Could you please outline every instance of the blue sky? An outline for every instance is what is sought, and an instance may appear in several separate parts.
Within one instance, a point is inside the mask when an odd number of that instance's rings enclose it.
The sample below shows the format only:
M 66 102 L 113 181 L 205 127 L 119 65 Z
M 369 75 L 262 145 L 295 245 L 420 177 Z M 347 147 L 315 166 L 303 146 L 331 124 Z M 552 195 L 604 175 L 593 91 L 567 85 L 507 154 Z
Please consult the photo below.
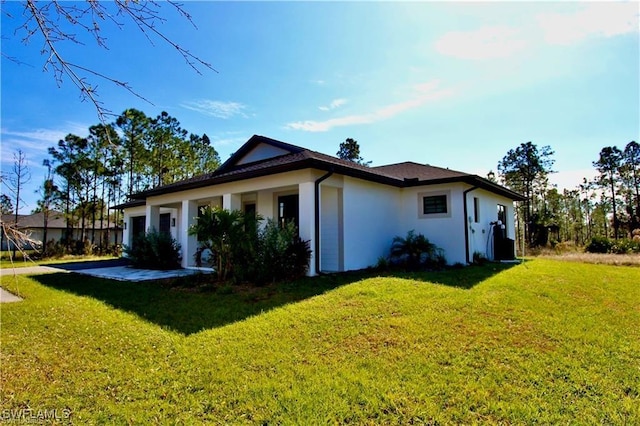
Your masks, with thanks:
M 60 51 L 70 60 L 128 83 L 152 105 L 105 81 L 93 80 L 104 106 L 117 114 L 132 106 L 152 117 L 165 110 L 191 132 L 208 135 L 224 161 L 253 134 L 260 134 L 333 155 L 348 136 L 359 141 L 363 158 L 377 165 L 409 160 L 484 175 L 510 150 L 527 141 L 553 147 L 556 173 L 551 181 L 570 189 L 594 174 L 591 164 L 603 146 L 621 146 L 640 138 L 639 3 L 579 3 L 337 2 L 187 2 L 184 7 L 192 16 L 197 29 L 163 6 L 168 21 L 159 28 L 182 46 L 212 64 L 218 72 L 195 73 L 172 48 L 155 39 L 153 45 L 131 25 L 120 29 L 105 23 L 102 28 L 110 49 L 100 49 L 87 37 L 85 45 L 60 45 Z M 26 46 L 14 29 L 21 24 L 22 2 L 7 2 L 2 5 L 1 121 L 2 171 L 10 170 L 15 149 L 24 149 L 33 175 L 21 214 L 36 207 L 34 192 L 45 176 L 41 164 L 48 148 L 69 132 L 85 136 L 89 126 L 98 122 L 94 106 L 80 100 L 79 91 L 67 79 L 59 88 L 51 73 L 43 72 L 42 41 L 35 36 Z M 19 59 L 20 65 L 6 59 L 7 55 Z

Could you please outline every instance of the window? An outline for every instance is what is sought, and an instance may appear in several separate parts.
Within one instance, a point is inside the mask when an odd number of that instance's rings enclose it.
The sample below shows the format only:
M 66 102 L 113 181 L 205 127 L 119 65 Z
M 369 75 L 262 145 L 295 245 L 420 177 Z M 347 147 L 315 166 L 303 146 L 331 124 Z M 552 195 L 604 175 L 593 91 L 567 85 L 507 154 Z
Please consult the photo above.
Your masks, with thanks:
M 450 191 L 439 191 L 435 192 L 418 193 L 418 218 L 444 218 L 451 217 L 450 195 Z
M 293 222 L 297 228 L 299 224 L 299 198 L 297 193 L 293 195 L 279 196 L 278 199 L 278 223 L 282 226 L 289 222 Z
M 159 232 L 165 234 L 170 235 L 170 230 L 171 218 L 170 213 L 163 213 L 165 214 L 160 214 L 159 221 Z
M 506 206 L 498 204 L 497 207 L 497 219 L 501 221 L 504 226 L 505 232 L 506 233 L 507 216 L 506 215 Z
M 474 221 L 475 223 L 479 223 L 480 219 L 480 201 L 478 197 L 474 197 Z
M 437 195 L 433 196 L 427 196 L 423 197 L 423 214 L 432 214 L 447 213 L 447 199 L 446 195 Z

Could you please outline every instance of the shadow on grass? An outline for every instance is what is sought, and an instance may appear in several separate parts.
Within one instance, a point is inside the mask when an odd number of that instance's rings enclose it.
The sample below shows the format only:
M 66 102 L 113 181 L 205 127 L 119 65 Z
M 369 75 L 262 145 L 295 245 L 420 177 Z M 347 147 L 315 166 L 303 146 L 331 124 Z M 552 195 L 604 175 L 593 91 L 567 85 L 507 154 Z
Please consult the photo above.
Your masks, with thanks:
M 452 268 L 440 271 L 407 273 L 396 273 L 391 276 L 400 278 L 413 279 L 413 280 L 430 282 L 463 289 L 470 289 L 491 277 L 518 265 L 518 263 L 487 263 L 481 266 L 476 265 L 472 266 L 456 268 Z
M 301 301 L 328 291 L 369 277 L 386 276 L 438 283 L 459 288 L 468 289 L 513 265 L 490 264 L 480 267 L 471 267 L 434 272 L 412 273 L 380 273 L 373 271 L 364 271 L 327 275 L 261 287 L 244 286 L 201 289 L 203 287 L 185 288 L 189 281 L 185 278 L 173 281 L 136 283 L 116 281 L 81 275 L 63 273 L 38 275 L 31 278 L 46 286 L 81 296 L 90 297 L 101 301 L 117 309 L 132 313 L 161 327 L 187 335 L 233 323 L 289 303 Z M 196 276 L 189 279 L 203 281 L 203 277 Z

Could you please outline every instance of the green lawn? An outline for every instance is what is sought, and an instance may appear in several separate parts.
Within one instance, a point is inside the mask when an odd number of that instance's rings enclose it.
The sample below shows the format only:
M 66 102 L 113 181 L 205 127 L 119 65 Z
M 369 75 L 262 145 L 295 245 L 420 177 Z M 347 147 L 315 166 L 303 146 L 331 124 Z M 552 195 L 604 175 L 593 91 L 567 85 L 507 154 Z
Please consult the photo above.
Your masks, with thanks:
M 9 257 L 9 252 L 3 251 L 0 256 L 0 268 L 4 269 L 29 267 L 41 265 L 49 265 L 69 263 L 94 260 L 100 260 L 117 259 L 117 257 L 108 255 L 104 256 L 93 255 L 87 256 L 77 256 L 69 255 L 59 258 L 35 259 L 36 253 L 30 255 L 35 257 L 33 259 L 25 258 L 21 253 L 17 253 L 13 261 Z
M 640 269 L 538 259 L 517 266 L 491 265 L 435 273 L 369 278 L 358 274 L 305 280 L 298 283 L 237 292 L 178 290 L 156 284 L 127 284 L 63 274 L 3 279 L 2 285 L 26 297 L 26 301 L 1 305 L 0 402 L 3 409 L 70 410 L 72 422 L 83 424 L 202 423 L 316 424 L 325 423 L 408 423 L 640 424 Z

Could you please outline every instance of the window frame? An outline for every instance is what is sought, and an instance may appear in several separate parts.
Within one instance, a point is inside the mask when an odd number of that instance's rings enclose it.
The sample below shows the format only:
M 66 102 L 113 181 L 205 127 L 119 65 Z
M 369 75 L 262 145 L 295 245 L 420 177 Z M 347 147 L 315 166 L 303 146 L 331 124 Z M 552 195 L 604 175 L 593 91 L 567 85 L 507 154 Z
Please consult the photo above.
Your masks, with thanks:
M 418 208 L 418 219 L 431 219 L 446 218 L 450 218 L 452 213 L 451 204 L 451 190 L 443 190 L 441 191 L 437 191 L 421 192 L 417 194 Z M 424 213 L 424 199 L 430 197 L 440 197 L 444 195 L 446 199 L 445 204 L 446 208 L 446 212 L 432 213 Z
M 475 197 L 473 198 L 474 218 L 474 223 L 479 223 L 480 221 L 480 199 L 479 197 Z

